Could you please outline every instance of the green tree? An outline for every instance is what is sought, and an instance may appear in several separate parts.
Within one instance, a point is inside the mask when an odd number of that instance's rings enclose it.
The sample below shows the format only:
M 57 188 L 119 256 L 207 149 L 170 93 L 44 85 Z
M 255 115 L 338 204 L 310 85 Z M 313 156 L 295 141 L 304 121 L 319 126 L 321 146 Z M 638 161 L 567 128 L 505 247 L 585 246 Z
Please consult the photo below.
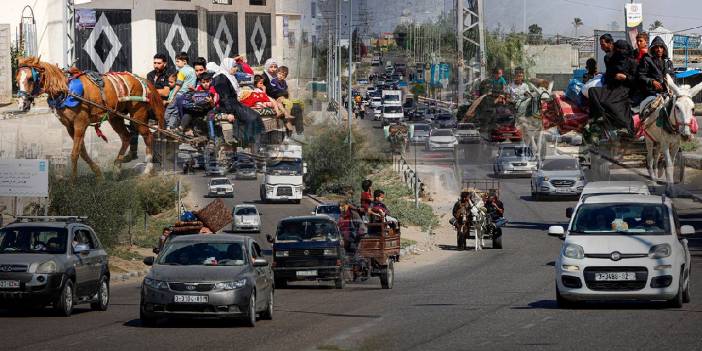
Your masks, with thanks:
M 490 71 L 496 68 L 504 68 L 506 73 L 511 72 L 511 68 L 519 66 L 527 70 L 533 63 L 524 53 L 524 45 L 526 42 L 526 35 L 522 33 L 515 33 L 503 34 L 498 31 L 491 32 L 486 35 L 486 46 L 487 66 Z
M 659 20 L 655 20 L 649 27 L 649 31 L 650 29 L 651 31 L 659 27 L 663 27 L 663 23 Z
M 531 24 L 528 29 L 528 43 L 534 45 L 542 44 L 543 40 L 543 29 L 537 24 Z
M 572 25 L 574 26 L 575 34 L 576 39 L 578 36 L 578 28 L 582 26 L 584 24 L 581 18 L 577 17 L 573 19 Z

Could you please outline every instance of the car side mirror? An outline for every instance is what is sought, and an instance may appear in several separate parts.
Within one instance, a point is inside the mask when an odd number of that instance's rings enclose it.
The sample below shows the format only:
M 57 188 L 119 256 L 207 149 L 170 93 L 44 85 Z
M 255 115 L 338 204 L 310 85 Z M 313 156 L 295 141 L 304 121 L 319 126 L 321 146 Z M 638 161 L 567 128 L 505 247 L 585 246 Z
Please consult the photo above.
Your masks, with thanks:
M 146 257 L 143 259 L 143 263 L 148 266 L 152 266 L 154 263 L 155 258 L 152 256 L 148 256 L 150 257 Z
M 548 230 L 548 235 L 558 237 L 562 239 L 564 238 L 565 231 L 563 227 L 561 226 L 550 226 Z
M 315 215 L 316 215 L 316 212 L 315 211 L 311 211 L 310 214 Z
M 571 218 L 573 214 L 574 209 L 571 207 L 567 208 L 566 209 L 566 216 L 567 218 Z
M 160 252 L 160 248 L 156 247 L 155 246 L 152 250 L 153 253 L 158 255 Z
M 274 243 L 274 238 L 269 234 L 266 235 L 266 240 L 270 243 Z
M 86 244 L 78 244 L 74 246 L 73 250 L 75 254 L 86 254 L 90 251 L 90 247 Z
M 262 258 L 255 258 L 253 262 L 254 267 L 264 267 L 268 266 L 268 261 Z
M 695 233 L 696 232 L 694 227 L 690 225 L 683 225 L 680 230 L 680 235 L 683 236 L 694 235 Z

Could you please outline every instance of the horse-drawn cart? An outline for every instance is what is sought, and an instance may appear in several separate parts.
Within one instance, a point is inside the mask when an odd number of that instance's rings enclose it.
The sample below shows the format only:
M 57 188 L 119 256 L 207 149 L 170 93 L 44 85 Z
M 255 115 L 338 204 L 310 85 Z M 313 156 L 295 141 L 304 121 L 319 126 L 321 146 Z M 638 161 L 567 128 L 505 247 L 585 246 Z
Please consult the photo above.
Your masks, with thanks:
M 380 223 L 367 223 L 368 233 L 361 238 L 353 255 L 349 255 L 346 266 L 346 270 L 350 273 L 352 280 L 362 279 L 366 279 L 370 277 L 379 277 L 383 289 L 391 289 L 394 284 L 394 262 L 399 262 L 400 252 L 400 224 L 392 225 L 386 222 Z

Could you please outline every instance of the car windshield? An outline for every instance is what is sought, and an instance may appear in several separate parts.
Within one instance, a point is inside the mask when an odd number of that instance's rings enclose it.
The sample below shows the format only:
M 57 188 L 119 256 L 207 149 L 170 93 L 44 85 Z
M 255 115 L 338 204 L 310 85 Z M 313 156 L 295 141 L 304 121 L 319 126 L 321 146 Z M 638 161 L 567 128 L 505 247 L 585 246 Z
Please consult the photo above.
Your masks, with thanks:
M 432 131 L 431 135 L 434 136 L 453 136 L 453 132 L 450 130 L 444 129 L 440 129 L 442 130 L 436 130 Z
M 574 159 L 556 159 L 552 160 L 545 160 L 542 166 L 542 170 L 549 171 L 558 171 L 571 170 L 575 170 L 579 169 L 578 165 L 578 161 Z
M 255 164 L 251 163 L 242 163 L 237 165 L 238 169 L 242 170 L 246 169 L 247 170 L 251 169 L 255 169 Z
M 400 113 L 402 112 L 402 108 L 399 106 L 385 106 L 383 110 L 384 113 Z
M 416 131 L 420 130 L 425 131 L 429 130 L 429 126 L 424 124 L 415 124 L 414 126 L 414 130 Z
M 302 161 L 298 159 L 294 160 L 290 160 L 270 161 L 266 163 L 266 173 L 272 175 L 302 175 L 303 168 L 302 165 Z
M 473 130 L 475 129 L 475 125 L 471 123 L 467 123 L 465 124 L 460 124 L 458 125 L 458 129 L 463 130 Z
M 316 212 L 319 214 L 340 214 L 340 207 L 338 206 L 319 206 Z
M 398 95 L 387 95 L 383 97 L 384 101 L 398 101 L 400 100 Z
M 293 220 L 291 221 L 284 221 L 279 224 L 276 237 L 278 241 L 336 241 L 339 237 L 338 231 L 335 224 L 329 221 L 313 220 Z
M 248 215 L 255 215 L 258 213 L 257 212 L 256 208 L 250 207 L 240 207 L 242 208 L 237 208 L 235 211 L 235 215 L 243 216 Z
M 239 266 L 245 264 L 244 251 L 241 243 L 232 242 L 228 243 L 224 242 L 208 243 L 187 241 L 185 242 L 171 242 L 158 257 L 157 263 L 163 265 L 213 266 Z
M 575 235 L 590 234 L 652 234 L 665 235 L 670 233 L 670 222 L 667 207 L 661 204 L 618 203 L 616 204 L 608 203 L 606 204 L 585 204 L 580 206 L 574 218 L 570 233 Z
M 228 185 L 229 183 L 230 182 L 226 179 L 214 179 L 212 180 L 211 181 L 211 185 Z
M 531 149 L 527 147 L 505 147 L 500 150 L 500 157 L 531 157 L 532 155 Z
M 27 226 L 22 227 L 4 228 L 0 231 L 0 254 L 23 253 L 35 253 L 62 254 L 66 253 L 67 245 L 67 230 L 64 228 L 58 228 Z

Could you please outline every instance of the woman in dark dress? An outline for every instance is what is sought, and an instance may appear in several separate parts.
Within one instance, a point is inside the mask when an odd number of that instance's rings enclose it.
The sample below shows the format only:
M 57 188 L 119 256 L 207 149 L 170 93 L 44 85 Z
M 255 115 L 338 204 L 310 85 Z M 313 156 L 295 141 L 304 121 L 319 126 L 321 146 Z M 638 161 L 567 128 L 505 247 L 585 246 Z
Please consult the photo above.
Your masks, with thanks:
M 603 86 L 590 88 L 589 92 L 590 115 L 591 121 L 601 121 L 603 127 L 609 130 L 617 129 L 620 134 L 634 135 L 630 98 L 630 91 L 635 81 L 636 62 L 633 56 L 633 49 L 629 43 L 623 40 L 615 42 L 612 56 L 606 62 L 606 69 Z

